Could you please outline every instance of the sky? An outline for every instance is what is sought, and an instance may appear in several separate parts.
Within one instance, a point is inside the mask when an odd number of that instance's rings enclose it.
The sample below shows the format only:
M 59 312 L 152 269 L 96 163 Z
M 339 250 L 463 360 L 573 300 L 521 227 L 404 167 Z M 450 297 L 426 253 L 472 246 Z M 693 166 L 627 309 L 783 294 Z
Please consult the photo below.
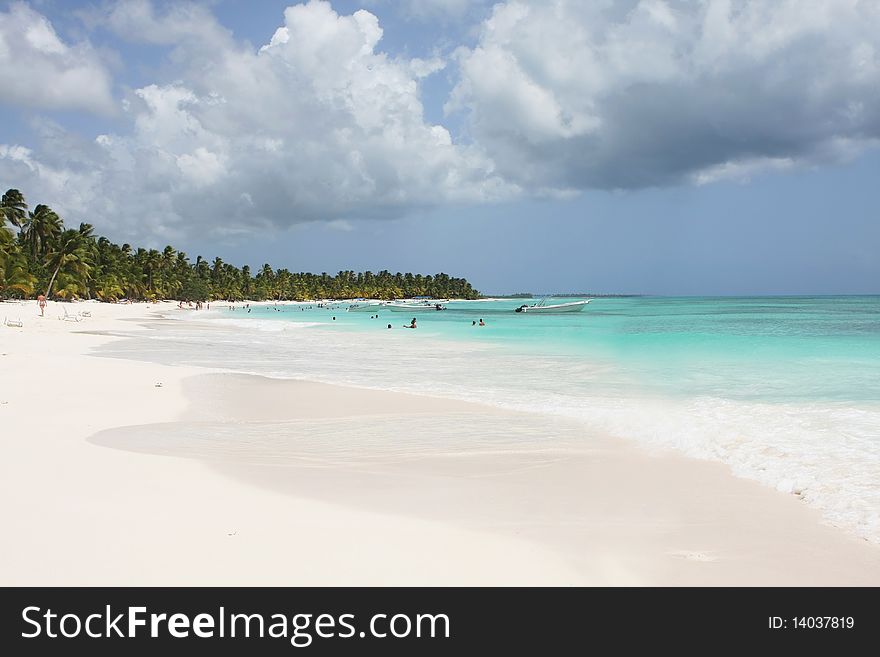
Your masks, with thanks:
M 464 275 L 483 293 L 574 292 L 666 294 L 880 294 L 880 3 L 875 0 L 506 0 L 498 3 L 458 0 L 273 1 L 0 0 L 0 188 L 20 188 L 31 204 L 47 203 L 72 226 L 84 220 L 115 241 L 159 249 L 169 243 L 189 253 L 257 267 L 264 262 L 296 271 L 387 270 Z

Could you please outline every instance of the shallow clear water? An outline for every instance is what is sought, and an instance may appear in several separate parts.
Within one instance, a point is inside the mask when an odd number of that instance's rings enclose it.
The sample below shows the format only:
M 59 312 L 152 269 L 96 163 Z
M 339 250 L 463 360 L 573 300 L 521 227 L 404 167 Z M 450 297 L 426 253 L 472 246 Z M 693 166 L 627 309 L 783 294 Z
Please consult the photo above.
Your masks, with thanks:
M 717 394 L 731 398 L 770 401 L 811 400 L 880 401 L 880 297 L 672 298 L 646 298 L 594 299 L 583 312 L 554 315 L 521 314 L 510 312 L 522 301 L 450 302 L 447 310 L 416 313 L 421 333 L 445 339 L 473 341 L 501 347 L 510 354 L 560 356 L 607 364 L 656 391 L 674 395 Z M 286 321 L 331 322 L 330 329 L 376 331 L 391 323 L 397 329 L 412 318 L 410 314 L 380 310 L 378 319 L 370 319 L 370 313 L 345 311 L 342 305 L 326 309 L 279 306 L 281 313 L 269 308 L 253 308 L 250 314 L 237 311 L 226 313 L 238 319 L 276 319 Z M 471 325 L 481 318 L 486 322 L 485 328 Z
M 401 329 L 413 315 L 378 309 L 378 315 L 346 312 L 346 305 L 325 307 L 289 305 L 232 311 L 217 303 L 211 312 L 182 314 L 227 329 L 206 333 L 199 322 L 175 322 L 135 343 L 116 343 L 107 350 L 120 356 L 146 350 L 152 360 L 205 365 L 262 374 L 454 397 L 578 420 L 590 433 L 610 434 L 646 445 L 677 448 L 692 456 L 727 462 L 735 473 L 787 491 L 799 491 L 806 501 L 821 508 L 828 520 L 873 540 L 880 540 L 880 297 L 775 297 L 771 298 L 650 298 L 594 299 L 583 312 L 563 315 L 525 315 L 512 312 L 523 300 L 448 303 L 448 310 L 417 312 L 419 330 Z M 486 327 L 472 326 L 482 318 Z

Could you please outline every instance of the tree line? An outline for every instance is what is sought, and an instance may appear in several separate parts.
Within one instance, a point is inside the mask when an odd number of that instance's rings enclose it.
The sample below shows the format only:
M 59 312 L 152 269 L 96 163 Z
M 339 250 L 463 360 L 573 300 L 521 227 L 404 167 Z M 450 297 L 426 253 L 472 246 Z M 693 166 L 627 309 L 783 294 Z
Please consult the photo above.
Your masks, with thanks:
M 43 293 L 47 298 L 115 300 L 123 298 L 151 301 L 169 299 L 193 301 L 228 300 L 301 300 L 357 297 L 390 299 L 420 296 L 475 299 L 480 295 L 467 280 L 439 273 L 434 276 L 408 273 L 340 271 L 335 275 L 294 272 L 265 264 L 255 273 L 246 265 L 237 268 L 217 257 L 209 261 L 198 255 L 193 263 L 186 253 L 169 245 L 162 250 L 135 248 L 126 243 L 119 245 L 102 236 L 95 235 L 92 224 L 80 223 L 78 228 L 67 228 L 59 215 L 46 205 L 40 204 L 31 209 L 20 191 L 10 188 L 0 199 L 0 298 L 30 298 Z

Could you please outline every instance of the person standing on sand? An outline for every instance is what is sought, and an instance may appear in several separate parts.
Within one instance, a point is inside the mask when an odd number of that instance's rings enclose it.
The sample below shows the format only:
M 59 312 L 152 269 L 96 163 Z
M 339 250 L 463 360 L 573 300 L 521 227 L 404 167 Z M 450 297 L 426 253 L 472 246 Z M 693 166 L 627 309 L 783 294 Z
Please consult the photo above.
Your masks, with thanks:
M 47 303 L 46 297 L 44 295 L 40 294 L 37 298 L 40 311 L 40 317 L 44 316 L 44 313 Z

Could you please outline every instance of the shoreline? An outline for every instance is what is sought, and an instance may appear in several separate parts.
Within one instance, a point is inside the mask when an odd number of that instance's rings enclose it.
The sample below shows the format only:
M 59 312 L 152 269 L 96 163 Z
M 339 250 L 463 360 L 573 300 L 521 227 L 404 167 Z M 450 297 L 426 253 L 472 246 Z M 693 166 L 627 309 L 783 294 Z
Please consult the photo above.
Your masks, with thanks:
M 417 453 L 401 461 L 357 442 L 363 418 L 391 418 L 392 422 L 439 416 L 469 417 L 502 434 L 515 413 L 465 402 L 247 375 L 209 373 L 204 369 L 89 356 L 90 349 L 117 338 L 92 333 L 113 330 L 117 321 L 158 319 L 174 303 L 138 306 L 88 305 L 94 316 L 79 323 L 57 322 L 52 303 L 47 317 L 0 333 L 3 368 L 14 373 L 17 386 L 2 392 L 1 418 L 10 430 L 3 446 L 2 486 L 5 500 L 27 500 L 8 505 L 4 520 L 11 540 L 3 547 L 5 584 L 181 584 L 451 584 L 550 585 L 713 584 L 867 585 L 880 583 L 880 548 L 820 522 L 818 511 L 758 483 L 734 477 L 726 466 L 667 453 L 652 454 L 612 439 L 591 439 L 590 448 L 579 452 L 505 451 L 495 444 L 480 452 Z M 317 415 L 353 442 L 342 466 L 312 447 L 309 466 L 284 461 L 269 449 L 270 465 L 249 462 L 254 446 L 231 444 L 236 458 L 105 449 L 106 440 L 122 445 L 132 426 L 165 437 L 189 424 L 231 423 L 259 437 L 262 422 L 295 422 L 311 433 Z M 45 399 L 46 378 L 61 389 Z
M 504 443 L 465 451 L 444 446 L 435 450 L 364 450 L 361 444 L 338 446 L 348 438 L 343 420 L 356 424 L 381 419 L 393 427 L 408 414 L 422 415 L 443 426 L 443 420 L 496 422 L 499 430 L 525 416 L 471 403 L 375 391 L 364 400 L 361 390 L 332 385 L 237 374 L 212 374 L 190 378 L 186 389 L 192 400 L 213 410 L 195 422 L 235 422 L 240 441 L 182 454 L 171 444 L 152 448 L 149 427 L 104 432 L 98 439 L 104 446 L 177 456 L 205 463 L 222 475 L 288 498 L 392 515 L 407 523 L 428 519 L 454 530 L 476 531 L 513 540 L 527 540 L 562 559 L 572 570 L 568 585 L 864 585 L 880 582 L 880 550 L 868 542 L 820 522 L 818 513 L 790 495 L 781 495 L 753 481 L 735 478 L 723 464 L 697 461 L 670 452 L 650 454 L 611 438 L 592 439 L 588 448 L 522 446 Z M 273 422 L 288 422 L 284 429 L 306 435 L 327 422 L 337 443 L 333 450 L 255 445 L 248 425 L 256 425 L 256 435 Z M 539 562 L 518 562 L 516 569 L 542 568 Z M 298 400 L 294 406 L 280 407 L 275 398 Z M 423 440 L 433 445 L 436 436 L 427 430 Z M 407 401 L 407 414 L 394 410 Z M 361 406 L 346 406 L 355 399 Z

